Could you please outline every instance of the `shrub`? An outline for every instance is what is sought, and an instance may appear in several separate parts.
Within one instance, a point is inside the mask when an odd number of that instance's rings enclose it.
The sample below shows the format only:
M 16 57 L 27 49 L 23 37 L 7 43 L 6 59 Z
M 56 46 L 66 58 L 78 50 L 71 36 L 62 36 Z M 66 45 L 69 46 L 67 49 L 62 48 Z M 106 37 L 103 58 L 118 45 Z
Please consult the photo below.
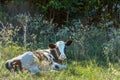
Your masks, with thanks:
M 107 58 L 107 60 L 110 64 L 111 61 L 113 63 L 120 62 L 120 53 L 119 55 L 120 51 L 120 48 L 119 50 L 120 44 L 120 29 L 117 29 L 111 28 L 109 34 L 109 36 L 110 40 L 108 42 L 104 43 L 104 49 L 103 47 L 104 51 L 104 52 Z
M 69 38 L 73 40 L 73 44 L 72 47 L 70 47 L 68 55 L 69 59 L 74 59 L 78 60 L 81 59 L 79 60 L 85 59 L 89 60 L 93 59 L 93 60 L 95 59 L 96 60 L 98 64 L 102 65 L 106 65 L 106 62 L 108 62 L 108 57 L 110 61 L 113 62 L 119 61 L 119 56 L 120 58 L 119 52 L 120 52 L 118 48 L 119 48 L 120 44 L 119 39 L 120 33 L 119 35 L 119 30 L 116 30 L 113 26 L 113 22 L 111 21 L 105 21 L 97 24 L 97 25 L 95 24 L 84 26 L 82 24 L 80 21 L 81 20 L 74 20 L 69 26 L 65 26 L 60 30 L 58 31 L 56 35 L 62 37 L 63 39 L 67 39 Z M 107 50 L 105 48 L 109 49 L 108 50 L 108 53 Z

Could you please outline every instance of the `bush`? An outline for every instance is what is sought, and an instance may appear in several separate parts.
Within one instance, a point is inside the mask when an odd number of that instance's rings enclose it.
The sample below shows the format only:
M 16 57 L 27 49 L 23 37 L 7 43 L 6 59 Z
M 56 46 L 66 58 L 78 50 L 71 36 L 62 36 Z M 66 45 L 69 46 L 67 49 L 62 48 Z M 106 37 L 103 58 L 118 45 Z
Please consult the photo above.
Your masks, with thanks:
M 103 47 L 104 51 L 104 52 L 107 58 L 107 60 L 110 64 L 111 61 L 113 63 L 120 62 L 120 53 L 119 55 L 120 51 L 120 48 L 119 50 L 120 46 L 120 29 L 117 29 L 111 28 L 109 34 L 109 36 L 110 40 L 104 44 L 104 49 Z
M 94 59 L 96 60 L 98 64 L 102 65 L 106 65 L 107 62 L 108 64 L 108 57 L 110 62 L 118 62 L 119 60 L 120 55 L 119 52 L 120 52 L 118 48 L 119 48 L 120 44 L 119 38 L 120 38 L 119 30 L 116 30 L 113 25 L 113 22 L 111 21 L 105 21 L 104 23 L 102 22 L 97 24 L 97 25 L 95 24 L 84 26 L 81 24 L 80 20 L 75 20 L 68 26 L 64 26 L 63 29 L 59 30 L 56 35 L 62 37 L 64 39 L 68 39 L 68 38 L 73 40 L 73 44 L 72 47 L 69 48 L 69 52 L 70 52 L 68 55 L 69 59 L 79 60 L 83 60 L 85 59 L 90 60 Z M 107 50 L 105 49 L 106 47 L 107 49 Z M 108 53 L 107 51 L 108 49 Z
M 7 24 L 4 22 L 0 22 L 1 29 L 0 32 L 0 38 L 1 44 L 2 46 L 6 46 L 14 44 L 14 43 L 18 45 L 23 46 L 23 43 L 25 47 L 26 46 L 28 50 L 32 50 L 40 48 L 43 48 L 48 46 L 48 43 L 52 42 L 56 42 L 55 36 L 55 32 L 54 29 L 56 25 L 54 24 L 53 23 L 51 19 L 51 21 L 47 21 L 43 15 L 39 15 L 31 16 L 28 12 L 28 14 L 26 13 L 24 14 L 19 14 L 13 17 L 15 18 L 13 18 L 18 24 L 18 26 L 15 26 L 14 23 L 11 22 L 13 21 L 12 19 L 10 24 L 10 22 L 7 22 Z M 26 30 L 26 34 L 25 32 Z M 26 37 L 26 41 L 25 39 Z M 47 44 L 44 44 L 45 43 Z

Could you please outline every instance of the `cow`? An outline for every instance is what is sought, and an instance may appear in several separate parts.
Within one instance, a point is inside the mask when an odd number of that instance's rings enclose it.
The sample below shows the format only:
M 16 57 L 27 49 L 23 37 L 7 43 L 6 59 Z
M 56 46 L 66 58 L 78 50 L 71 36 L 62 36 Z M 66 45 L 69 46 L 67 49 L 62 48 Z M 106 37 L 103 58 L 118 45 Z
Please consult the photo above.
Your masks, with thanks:
M 62 64 L 62 61 L 67 58 L 65 54 L 65 52 L 66 46 L 67 46 L 71 45 L 72 41 L 73 40 L 69 40 L 66 42 L 62 41 L 58 41 L 54 44 L 49 44 L 48 47 L 49 47 L 48 49 L 40 50 L 41 49 L 32 52 L 30 51 L 26 52 L 23 54 L 9 60 L 7 60 L 5 65 L 6 67 L 9 71 L 13 71 L 17 72 L 18 70 L 23 71 L 23 69 L 27 69 L 29 71 L 34 74 L 35 73 L 39 72 L 41 69 L 42 68 L 40 63 L 44 62 L 45 64 L 49 64 L 47 65 L 51 67 L 50 68 L 57 70 L 66 69 L 67 67 L 67 66 Z

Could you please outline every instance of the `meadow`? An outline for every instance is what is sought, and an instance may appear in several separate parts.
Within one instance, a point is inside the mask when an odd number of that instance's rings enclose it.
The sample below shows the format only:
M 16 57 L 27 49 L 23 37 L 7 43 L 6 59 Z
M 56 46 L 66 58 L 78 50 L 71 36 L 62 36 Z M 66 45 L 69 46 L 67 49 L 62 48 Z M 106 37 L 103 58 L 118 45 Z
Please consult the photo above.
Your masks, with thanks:
M 1 0 L 0 3 L 0 80 L 120 80 L 120 0 Z M 40 72 L 33 75 L 26 71 L 23 73 L 19 72 L 19 74 L 14 72 L 10 72 L 5 68 L 5 64 L 6 60 L 10 59 L 24 53 L 24 52 L 29 51 L 33 51 L 39 49 L 44 49 L 48 48 L 48 44 L 50 43 L 54 43 L 60 40 L 66 41 L 68 40 L 72 40 L 73 42 L 71 46 L 67 48 L 66 52 L 67 58 L 64 62 L 68 67 L 67 69 L 55 72 Z
M 15 18 L 19 19 L 20 25 L 17 24 L 16 26 L 9 22 L 6 24 L 2 22 L 0 22 L 1 26 L 2 26 L 0 32 L 0 80 L 120 80 L 120 33 L 120 29 L 118 28 L 119 29 L 114 28 L 114 26 L 113 21 L 110 21 L 106 20 L 102 22 L 96 24 L 94 23 L 88 26 L 83 27 L 82 23 L 81 23 L 80 19 L 73 20 L 69 25 L 63 25 L 63 27 L 57 30 L 55 30 L 55 24 L 53 24 L 52 19 L 50 22 L 44 19 L 43 15 L 39 15 L 32 17 L 25 14 L 21 14 L 16 17 Z M 69 67 L 65 70 L 63 70 L 56 72 L 40 72 L 36 74 L 29 74 L 31 73 L 25 71 L 24 73 L 19 72 L 19 74 L 15 73 L 10 73 L 5 67 L 5 61 L 12 58 L 24 53 L 26 51 L 33 51 L 39 49 L 44 49 L 48 48 L 48 44 L 50 43 L 54 43 L 59 40 L 67 41 L 69 39 L 73 41 L 72 45 L 69 48 L 68 46 L 66 52 L 67 58 L 68 59 L 63 62 Z
M 93 60 L 88 60 L 90 61 L 84 60 L 80 60 L 82 61 L 75 59 L 77 60 L 73 60 L 67 59 L 64 63 L 69 67 L 65 70 L 63 70 L 55 72 L 41 72 L 34 74 L 34 75 L 26 71 L 23 73 L 19 72 L 19 73 L 12 72 L 12 73 L 8 71 L 5 67 L 5 62 L 6 60 L 18 55 L 23 52 L 24 52 L 24 49 L 20 48 L 22 47 L 15 46 L 11 46 L 6 48 L 0 47 L 0 64 L 1 62 L 0 67 L 0 80 L 120 80 L 120 68 L 118 64 L 109 64 L 109 66 L 101 66 L 98 64 L 97 63 L 95 59 Z

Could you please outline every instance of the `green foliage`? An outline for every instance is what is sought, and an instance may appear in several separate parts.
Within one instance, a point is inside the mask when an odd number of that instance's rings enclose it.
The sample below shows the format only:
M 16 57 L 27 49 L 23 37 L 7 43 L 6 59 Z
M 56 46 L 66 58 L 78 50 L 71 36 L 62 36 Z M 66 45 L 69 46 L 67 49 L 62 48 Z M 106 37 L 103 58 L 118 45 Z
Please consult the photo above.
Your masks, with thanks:
M 106 54 L 108 63 L 111 62 L 116 63 L 114 62 L 119 62 L 120 60 L 120 53 L 119 55 L 120 51 L 119 49 L 120 45 L 120 32 L 119 28 L 118 30 L 111 28 L 111 31 L 109 32 L 110 40 L 106 43 L 104 45 L 104 53 Z
M 60 0 L 60 1 L 59 0 L 51 0 L 45 3 L 41 1 L 40 3 L 37 3 L 38 7 L 40 7 L 44 11 L 44 10 L 48 10 L 49 8 L 53 8 L 54 10 L 61 10 L 61 9 L 64 9 L 68 11 L 71 11 L 71 12 L 76 12 L 77 9 L 77 7 L 71 5 L 73 4 L 78 6 L 82 4 L 81 2 L 78 1 L 78 0 Z M 43 3 L 44 3 L 44 4 Z M 42 4 L 43 4 L 43 5 Z M 67 4 L 67 5 L 66 5 Z
M 60 1 L 56 0 L 50 0 L 49 4 L 48 2 L 48 7 L 52 7 L 52 8 L 60 10 L 58 9 L 60 9 L 62 5 L 61 5 Z
M 56 27 L 54 23 L 53 25 L 52 19 L 51 21 L 46 20 L 43 15 L 37 15 L 33 17 L 30 18 L 32 18 L 28 25 L 28 35 L 26 35 L 30 37 L 27 38 L 28 48 L 32 49 L 45 48 L 45 47 L 48 48 L 48 47 L 47 43 L 48 44 L 51 42 L 55 42 L 56 40 L 55 39 L 55 35 L 54 28 Z M 45 43 L 47 44 L 44 44 Z
M 108 59 L 109 57 L 110 61 L 111 62 L 115 62 L 113 63 L 119 62 L 120 59 L 119 58 L 120 56 L 118 48 L 120 44 L 119 43 L 119 39 L 120 33 L 119 35 L 119 30 L 117 30 L 113 27 L 113 23 L 112 21 L 108 21 L 107 23 L 107 21 L 103 23 L 99 23 L 98 25 L 94 24 L 90 26 L 87 26 L 83 27 L 83 26 L 80 21 L 81 20 L 75 20 L 70 24 L 72 25 L 66 26 L 62 29 L 58 31 L 56 35 L 65 39 L 72 39 L 74 43 L 73 43 L 72 47 L 69 48 L 69 53 L 67 54 L 69 59 L 75 59 L 73 60 L 79 59 L 77 60 L 81 59 L 79 60 L 85 59 L 87 60 L 96 59 L 97 63 L 100 65 L 108 66 L 105 64 L 109 64 Z M 107 57 L 106 55 L 107 51 L 103 49 L 105 48 L 103 47 L 107 47 L 109 51 Z M 97 26 L 98 28 L 96 28 L 93 26 Z M 103 27 L 103 29 L 101 28 L 99 28 L 100 27 Z M 112 26 L 112 30 L 111 28 Z
M 0 21 L 1 26 L 0 33 L 0 45 L 4 46 L 13 45 L 14 45 L 14 39 L 15 39 L 17 35 L 19 30 L 20 30 L 20 27 L 16 26 L 14 29 L 14 26 L 10 23 L 4 24 L 4 23 Z

